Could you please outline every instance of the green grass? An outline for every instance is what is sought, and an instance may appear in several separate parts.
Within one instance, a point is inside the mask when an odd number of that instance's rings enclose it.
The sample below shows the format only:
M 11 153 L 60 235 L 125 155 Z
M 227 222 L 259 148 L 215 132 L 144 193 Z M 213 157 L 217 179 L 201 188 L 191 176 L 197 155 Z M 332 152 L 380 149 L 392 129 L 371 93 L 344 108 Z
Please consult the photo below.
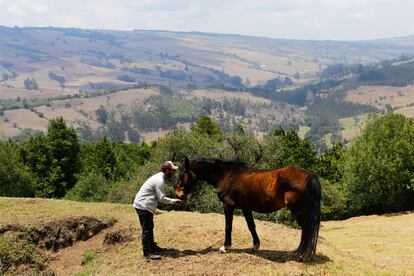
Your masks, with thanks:
M 82 261 L 81 264 L 84 265 L 85 265 L 92 262 L 95 258 L 96 260 L 96 253 L 95 251 L 91 249 L 86 249 L 82 257 Z

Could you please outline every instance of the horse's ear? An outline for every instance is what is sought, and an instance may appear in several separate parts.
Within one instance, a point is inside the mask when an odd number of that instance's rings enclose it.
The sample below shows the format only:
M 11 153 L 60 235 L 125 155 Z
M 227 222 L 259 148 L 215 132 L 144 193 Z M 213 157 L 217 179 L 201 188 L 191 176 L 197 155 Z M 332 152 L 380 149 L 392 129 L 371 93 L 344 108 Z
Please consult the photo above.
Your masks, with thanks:
M 185 156 L 184 163 L 184 168 L 188 168 L 189 164 L 189 159 L 186 157 Z

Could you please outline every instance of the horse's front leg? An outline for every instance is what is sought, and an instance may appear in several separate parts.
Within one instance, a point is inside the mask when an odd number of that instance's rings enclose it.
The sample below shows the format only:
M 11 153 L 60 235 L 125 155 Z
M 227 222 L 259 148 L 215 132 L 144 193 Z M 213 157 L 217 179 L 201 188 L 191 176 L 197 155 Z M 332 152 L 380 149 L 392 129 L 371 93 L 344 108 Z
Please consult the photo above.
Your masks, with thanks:
M 232 224 L 233 220 L 234 208 L 228 205 L 229 204 L 224 204 L 225 222 L 225 240 L 224 245 L 218 250 L 222 253 L 226 253 L 230 250 L 232 241 L 231 240 Z
M 244 209 L 242 210 L 245 217 L 246 222 L 251 233 L 253 240 L 253 246 L 251 250 L 254 252 L 256 252 L 259 250 L 260 246 L 260 242 L 259 238 L 257 234 L 252 212 L 251 210 Z

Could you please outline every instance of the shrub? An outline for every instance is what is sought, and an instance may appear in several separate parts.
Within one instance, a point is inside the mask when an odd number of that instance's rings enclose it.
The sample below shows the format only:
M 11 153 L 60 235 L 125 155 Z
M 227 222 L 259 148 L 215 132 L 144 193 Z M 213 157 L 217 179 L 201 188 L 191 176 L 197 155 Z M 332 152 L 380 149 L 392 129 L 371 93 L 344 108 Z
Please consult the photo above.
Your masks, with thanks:
M 323 188 L 322 191 L 323 204 L 322 207 L 322 219 L 328 220 L 335 219 L 341 219 L 345 217 L 346 213 L 345 195 L 341 188 L 340 184 L 336 183 L 332 183 L 325 180 L 321 180 Z
M 34 266 L 35 269 L 40 270 L 44 269 L 46 260 L 39 252 L 33 244 L 27 240 L 14 237 L 8 237 L 2 236 L 0 239 L 0 275 L 8 271 L 12 271 L 21 265 L 27 265 Z
M 286 207 L 275 212 L 267 214 L 259 213 L 254 213 L 254 217 L 261 220 L 265 220 L 269 221 L 286 225 L 295 228 L 299 228 L 299 226 L 289 210 Z
M 90 171 L 92 172 L 82 174 L 79 179 L 75 186 L 67 193 L 66 198 L 71 200 L 82 201 L 100 202 L 106 200 L 107 195 L 111 187 L 112 181 L 108 180 L 103 176 L 94 171 Z

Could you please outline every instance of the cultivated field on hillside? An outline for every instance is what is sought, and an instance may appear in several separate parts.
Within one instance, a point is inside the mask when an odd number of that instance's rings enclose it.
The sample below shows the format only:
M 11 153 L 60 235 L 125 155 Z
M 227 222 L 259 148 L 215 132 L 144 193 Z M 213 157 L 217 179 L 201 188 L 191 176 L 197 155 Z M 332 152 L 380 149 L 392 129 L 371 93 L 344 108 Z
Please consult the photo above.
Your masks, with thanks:
M 126 111 L 130 110 L 132 105 L 139 104 L 146 98 L 159 92 L 153 89 L 131 89 L 90 98 L 76 98 L 61 100 L 51 101 L 49 105 L 38 106 L 32 110 L 22 108 L 4 111 L 4 115 L 0 117 L 0 137 L 11 137 L 16 135 L 25 129 L 31 129 L 45 131 L 48 124 L 48 120 L 55 118 L 59 116 L 63 116 L 69 126 L 79 127 L 80 122 L 87 122 L 90 127 L 94 129 L 98 128 L 101 124 L 97 120 L 95 112 L 102 104 L 108 112 L 122 109 Z
M 413 106 L 414 104 L 414 86 L 410 86 L 402 87 L 380 86 L 362 86 L 354 90 L 349 91 L 345 99 L 352 102 L 357 103 L 370 105 L 375 107 L 381 110 L 385 111 L 388 105 L 395 109 L 397 113 L 401 109 Z
M 232 92 L 230 93 L 226 91 L 218 89 L 199 89 L 201 90 L 196 90 L 191 93 L 188 97 L 191 98 L 208 98 L 212 99 L 217 100 L 225 98 L 232 99 L 239 99 L 244 101 L 248 101 L 251 103 L 260 104 L 271 104 L 271 100 L 255 96 L 249 93 L 239 92 Z
M 27 129 L 45 131 L 48 124 L 48 120 L 61 116 L 65 119 L 66 123 L 76 128 L 85 123 L 95 130 L 103 126 L 98 120 L 95 111 L 102 106 L 110 113 L 114 112 L 116 120 L 120 120 L 121 114 L 131 114 L 132 111 L 143 106 L 143 101 L 151 96 L 160 94 L 158 88 L 148 88 L 146 89 L 131 89 L 118 91 L 102 95 L 93 96 L 92 94 L 87 98 L 81 96 L 73 98 L 61 100 L 53 99 L 42 105 L 29 109 L 22 108 L 9 110 L 5 110 L 3 115 L 0 115 L 0 137 L 6 138 L 15 136 Z M 297 109 L 288 104 L 280 103 L 273 103 L 268 99 L 255 96 L 249 93 L 241 92 L 230 92 L 218 89 L 200 89 L 190 92 L 183 90 L 178 91 L 179 97 L 183 96 L 186 100 L 197 99 L 210 99 L 217 103 L 225 101 L 232 103 L 234 100 L 238 100 L 245 110 L 244 116 L 236 116 L 230 113 L 216 114 L 210 114 L 214 119 L 219 120 L 219 116 L 234 116 L 237 123 L 241 123 L 248 128 L 253 129 L 258 136 L 265 134 L 257 130 L 263 122 L 272 124 L 281 123 L 294 119 L 300 122 L 303 111 L 302 109 Z M 165 135 L 171 129 L 153 129 L 155 130 L 141 131 L 140 134 L 147 143 Z M 178 123 L 177 125 L 189 129 L 191 123 L 187 122 L 185 123 Z
M 379 86 L 361 86 L 356 89 L 347 92 L 346 100 L 351 102 L 373 106 L 382 112 L 388 112 L 391 110 L 395 113 L 403 115 L 407 117 L 414 118 L 414 86 L 410 85 L 405 87 Z M 344 129 L 340 132 L 343 138 L 349 141 L 360 135 L 367 117 L 367 113 L 359 116 L 340 119 L 341 127 Z
M 381 275 L 408 275 L 414 271 L 414 213 L 396 214 L 352 218 L 344 221 L 327 221 L 322 223 L 316 259 L 309 263 L 299 263 L 293 260 L 292 252 L 298 245 L 300 238 L 300 231 L 282 225 L 256 220 L 257 230 L 262 242 L 261 250 L 255 254 L 250 253 L 251 238 L 243 217 L 235 217 L 233 228 L 233 250 L 226 254 L 218 254 L 218 249 L 222 244 L 224 236 L 224 216 L 217 214 L 204 214 L 172 211 L 159 213 L 155 217 L 155 237 L 159 244 L 167 249 L 162 260 L 157 262 L 147 262 L 141 255 L 140 235 L 138 219 L 131 205 L 100 203 L 83 203 L 61 200 L 0 198 L 0 225 L 6 225 L 37 226 L 82 216 L 94 217 L 104 221 L 116 219 L 117 223 L 85 241 L 79 241 L 57 252 L 41 251 L 48 258 L 47 269 L 61 275 L 103 275 L 136 275 L 173 273 L 177 275 L 216 275 L 220 274 L 291 275 L 316 274 L 331 275 L 359 275 L 364 274 Z M 110 235 L 116 233 L 123 238 L 112 244 L 102 242 Z M 94 253 L 86 263 L 84 255 L 91 251 Z M 13 235 L 11 230 L 0 235 L 0 240 L 7 235 Z M 31 266 L 19 267 L 28 270 Z

